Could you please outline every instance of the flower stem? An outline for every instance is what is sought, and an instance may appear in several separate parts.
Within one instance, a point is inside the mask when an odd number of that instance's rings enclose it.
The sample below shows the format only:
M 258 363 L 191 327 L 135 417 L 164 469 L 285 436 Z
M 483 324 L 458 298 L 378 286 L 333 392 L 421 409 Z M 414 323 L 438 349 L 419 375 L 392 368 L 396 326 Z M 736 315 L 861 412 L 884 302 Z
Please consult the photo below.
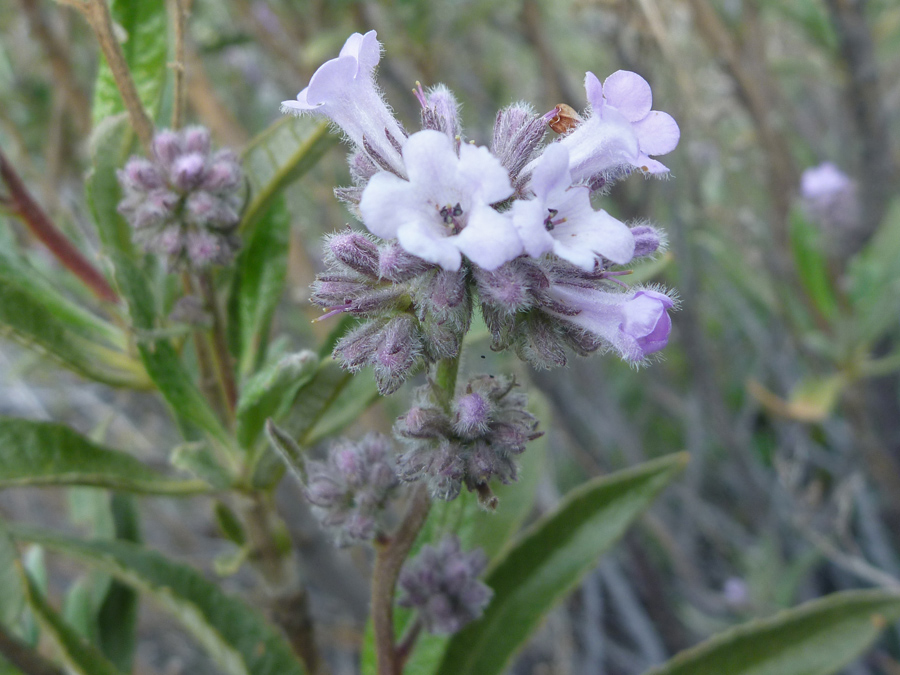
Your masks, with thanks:
M 393 612 L 395 586 L 401 569 L 430 510 L 431 502 L 426 486 L 420 483 L 415 489 L 404 518 L 394 535 L 384 543 L 375 542 L 376 556 L 372 582 L 372 598 L 371 602 L 375 639 L 377 675 L 400 675 L 402 665 L 395 643 Z
M 131 121 L 132 126 L 145 149 L 149 153 L 151 149 L 154 132 L 154 126 L 142 103 L 120 44 L 115 35 L 111 16 L 106 0 L 89 0 L 85 3 L 66 3 L 79 9 L 84 15 L 96 35 L 100 48 L 109 67 Z
M 189 0 L 173 0 L 172 6 L 173 12 L 174 60 L 171 65 L 173 72 L 173 103 L 171 123 L 171 128 L 177 130 L 184 124 L 185 92 L 185 35 Z
M 219 382 L 225 401 L 229 422 L 233 422 L 237 405 L 237 390 L 234 377 L 234 372 L 226 338 L 224 318 L 218 303 L 212 278 L 209 272 L 198 273 L 199 284 L 205 303 L 213 318 L 212 337 L 212 354 Z
M 35 237 L 39 239 L 64 266 L 77 277 L 100 299 L 112 303 L 118 302 L 118 296 L 106 279 L 81 253 L 55 225 L 30 194 L 21 179 L 5 156 L 0 151 L 0 178 L 9 190 L 8 207 L 11 212 L 22 220 Z

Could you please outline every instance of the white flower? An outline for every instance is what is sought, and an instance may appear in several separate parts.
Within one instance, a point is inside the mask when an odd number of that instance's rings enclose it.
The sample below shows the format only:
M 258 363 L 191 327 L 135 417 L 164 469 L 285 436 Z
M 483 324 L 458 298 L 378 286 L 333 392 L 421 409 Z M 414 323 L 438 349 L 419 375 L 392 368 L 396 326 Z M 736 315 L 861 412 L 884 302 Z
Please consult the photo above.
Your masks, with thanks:
M 486 148 L 464 144 L 456 155 L 453 142 L 446 134 L 433 130 L 424 130 L 410 136 L 402 150 L 403 165 L 408 181 L 388 172 L 379 172 L 371 178 L 362 195 L 360 210 L 364 224 L 374 234 L 385 239 L 396 238 L 406 251 L 449 270 L 458 270 L 463 254 L 482 269 L 493 270 L 522 253 L 522 245 L 508 214 L 501 214 L 490 206 L 511 197 L 513 190 L 507 172 Z
M 511 211 L 514 222 L 527 254 L 535 258 L 549 251 L 587 271 L 594 269 L 597 256 L 601 255 L 616 264 L 626 264 L 632 259 L 635 247 L 634 238 L 629 228 L 603 210 L 595 211 L 591 206 L 589 188 L 585 186 L 573 186 L 569 167 L 569 152 L 562 144 L 553 144 L 546 149 L 534 167 L 530 187 L 535 196 L 532 200 L 515 202 Z

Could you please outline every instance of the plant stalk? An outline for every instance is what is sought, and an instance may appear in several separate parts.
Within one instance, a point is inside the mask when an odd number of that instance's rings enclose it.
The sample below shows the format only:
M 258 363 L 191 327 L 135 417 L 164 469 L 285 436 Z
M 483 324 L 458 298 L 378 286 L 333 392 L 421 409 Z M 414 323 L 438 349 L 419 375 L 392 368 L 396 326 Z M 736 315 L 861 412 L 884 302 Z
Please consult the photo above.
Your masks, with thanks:
M 393 616 L 394 592 L 400 571 L 419 532 L 424 524 L 431 506 L 431 501 L 426 486 L 420 483 L 415 489 L 404 518 L 394 535 L 388 541 L 380 543 L 376 541 L 376 557 L 372 580 L 372 593 L 371 608 L 375 639 L 377 675 L 400 675 L 402 666 L 395 643 Z
M 237 404 L 237 389 L 234 377 L 234 370 L 227 342 L 224 319 L 217 299 L 214 285 L 211 275 L 207 270 L 198 274 L 199 285 L 206 305 L 212 316 L 213 323 L 212 330 L 212 355 L 220 386 L 225 400 L 229 423 L 234 421 Z
M 56 226 L 29 193 L 23 182 L 5 156 L 0 151 L 0 177 L 9 190 L 8 207 L 13 214 L 19 217 L 36 238 L 40 240 L 63 265 L 86 285 L 99 299 L 113 303 L 118 303 L 118 295 L 106 279 L 69 240 Z

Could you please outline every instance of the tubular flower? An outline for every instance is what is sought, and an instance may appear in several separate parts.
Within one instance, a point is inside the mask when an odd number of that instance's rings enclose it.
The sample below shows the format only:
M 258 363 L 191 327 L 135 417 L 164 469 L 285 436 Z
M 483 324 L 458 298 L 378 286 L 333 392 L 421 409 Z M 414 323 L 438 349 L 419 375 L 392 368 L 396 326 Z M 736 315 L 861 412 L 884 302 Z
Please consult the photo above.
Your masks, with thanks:
M 374 30 L 363 34 L 355 33 L 348 38 L 338 57 L 323 64 L 312 77 L 308 86 L 298 93 L 296 100 L 282 101 L 282 112 L 298 115 L 307 114 L 321 115 L 330 118 L 357 147 L 363 149 L 370 159 L 381 168 L 404 176 L 400 150 L 406 139 L 406 133 L 394 117 L 384 100 L 375 82 L 374 72 L 381 58 L 381 47 Z

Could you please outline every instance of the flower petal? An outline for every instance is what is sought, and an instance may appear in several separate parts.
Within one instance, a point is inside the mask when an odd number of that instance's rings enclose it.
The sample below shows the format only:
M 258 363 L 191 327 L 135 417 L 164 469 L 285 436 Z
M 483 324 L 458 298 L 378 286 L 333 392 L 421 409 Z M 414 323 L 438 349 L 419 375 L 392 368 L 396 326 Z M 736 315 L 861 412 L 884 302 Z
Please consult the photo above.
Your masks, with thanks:
M 652 105 L 652 91 L 646 80 L 635 72 L 620 70 L 608 76 L 603 85 L 603 92 L 607 104 L 615 108 L 631 122 L 636 122 L 642 119 L 650 112 Z
M 512 220 L 523 246 L 525 252 L 530 256 L 536 258 L 553 249 L 554 240 L 544 225 L 544 221 L 548 214 L 546 205 L 543 199 L 538 198 L 533 200 L 519 200 L 515 201 L 510 212 Z
M 469 215 L 467 227 L 457 235 L 447 238 L 465 255 L 477 265 L 488 271 L 493 270 L 523 253 L 523 245 L 509 215 L 499 213 L 487 205 L 476 204 Z
M 459 269 L 461 262 L 460 252 L 450 238 L 440 236 L 427 227 L 412 223 L 401 225 L 397 231 L 397 238 L 404 250 L 427 261 L 438 265 L 447 270 L 454 271 Z
M 569 152 L 566 147 L 558 143 L 553 143 L 547 147 L 539 157 L 534 167 L 530 183 L 531 188 L 537 197 L 546 199 L 565 191 L 571 184 L 571 173 L 568 168 L 569 160 Z
M 348 56 L 343 56 L 328 61 L 321 65 L 311 78 L 310 83 L 306 90 L 308 103 L 315 105 L 330 103 L 344 95 L 347 88 L 353 85 L 358 67 L 356 59 Z
M 648 155 L 662 155 L 674 150 L 680 140 L 680 130 L 677 123 L 669 114 L 659 111 L 651 111 L 645 118 L 632 125 L 638 137 L 641 152 Z
M 641 154 L 638 158 L 634 165 L 644 172 L 653 175 L 663 174 L 669 172 L 669 168 L 658 161 L 651 158 L 645 154 Z
M 355 58 L 358 62 L 358 70 L 372 71 L 380 61 L 381 51 L 381 46 L 376 37 L 376 31 L 372 30 L 363 35 L 359 33 L 355 33 L 348 38 L 340 53 L 340 57 L 349 56 Z
M 587 99 L 594 110 L 595 115 L 603 109 L 605 103 L 603 95 L 603 86 L 594 73 L 587 71 L 585 77 L 584 81 Z
M 310 104 L 307 97 L 309 88 L 308 87 L 298 93 L 296 100 L 288 100 L 281 103 L 281 113 L 300 115 L 306 112 L 314 111 L 322 105 L 321 103 L 317 104 Z
M 461 148 L 457 168 L 458 178 L 462 183 L 458 186 L 470 195 L 473 200 L 483 201 L 489 204 L 502 201 L 512 195 L 514 191 L 510 181 L 508 172 L 503 167 L 500 162 L 486 147 L 464 144 Z
M 459 161 L 453 148 L 452 141 L 443 133 L 433 130 L 423 130 L 410 136 L 403 147 L 402 153 L 407 173 L 411 182 L 434 188 L 448 185 L 453 182 L 454 174 Z
M 408 182 L 388 172 L 378 172 L 371 178 L 363 191 L 359 207 L 363 222 L 369 231 L 387 240 L 397 236 L 398 228 L 406 223 L 419 220 L 413 206 L 419 202 L 415 187 Z
M 558 243 L 554 245 L 554 253 L 589 271 L 594 267 L 593 260 L 595 254 L 600 255 L 617 264 L 626 264 L 632 259 L 634 252 L 634 237 L 630 229 L 623 223 L 602 210 L 593 213 L 591 218 L 582 218 L 575 222 L 570 221 L 556 227 L 552 234 Z M 583 253 L 590 253 L 590 261 Z

